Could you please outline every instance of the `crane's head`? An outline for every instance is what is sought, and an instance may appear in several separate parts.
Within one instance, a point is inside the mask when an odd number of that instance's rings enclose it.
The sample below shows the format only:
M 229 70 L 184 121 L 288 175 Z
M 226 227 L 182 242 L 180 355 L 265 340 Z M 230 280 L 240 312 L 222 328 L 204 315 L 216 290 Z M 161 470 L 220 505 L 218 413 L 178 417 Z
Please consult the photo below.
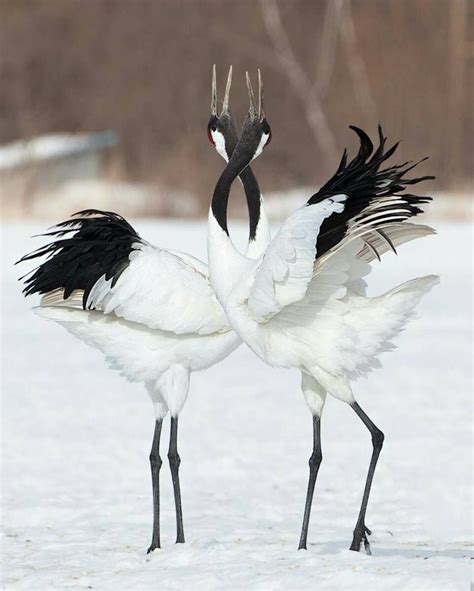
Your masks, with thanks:
M 239 144 L 239 151 L 244 150 L 252 160 L 260 155 L 265 147 L 269 144 L 272 138 L 272 134 L 271 129 L 266 119 L 263 106 L 263 85 L 260 70 L 258 70 L 258 80 L 259 84 L 258 101 L 257 106 L 249 74 L 246 71 L 246 80 L 250 104 L 248 114 L 243 123 L 241 136 Z
M 238 139 L 232 115 L 229 108 L 229 97 L 232 80 L 232 66 L 230 66 L 226 86 L 224 98 L 220 115 L 218 114 L 217 101 L 216 68 L 214 64 L 212 72 L 212 85 L 211 114 L 207 128 L 208 139 L 215 147 L 218 152 L 227 162 L 230 158 L 238 141 Z

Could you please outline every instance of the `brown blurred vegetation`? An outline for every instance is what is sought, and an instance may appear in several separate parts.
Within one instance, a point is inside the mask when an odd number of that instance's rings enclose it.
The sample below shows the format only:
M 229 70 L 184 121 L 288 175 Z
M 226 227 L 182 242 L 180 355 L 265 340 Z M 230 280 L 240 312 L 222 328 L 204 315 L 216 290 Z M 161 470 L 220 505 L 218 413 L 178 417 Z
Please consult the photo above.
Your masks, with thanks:
M 235 1 L 199 0 L 3 0 L 0 4 L 1 71 L 0 108 L 0 143 L 56 131 L 93 131 L 112 128 L 119 132 L 116 174 L 123 179 L 154 181 L 194 192 L 205 203 L 223 164 L 207 142 L 205 130 L 209 114 L 211 64 L 217 63 L 219 89 L 222 93 L 228 66 L 234 64 L 234 81 L 230 104 L 239 121 L 247 108 L 244 71 L 262 68 L 265 87 L 267 115 L 275 140 L 255 166 L 264 191 L 321 183 L 333 171 L 343 147 L 357 145 L 347 125 L 356 124 L 374 133 L 379 120 L 391 140 L 403 139 L 400 154 L 401 160 L 431 156 L 422 171 L 437 174 L 437 189 L 462 189 L 468 185 L 472 163 L 472 129 L 468 76 L 473 57 L 472 27 L 474 3 L 469 0 L 330 0 L 287 0 Z M 315 132 L 326 122 L 328 138 Z M 311 116 L 322 117 L 311 129 Z M 311 97 L 306 93 L 308 83 L 314 84 Z M 288 63 L 287 49 L 295 64 Z

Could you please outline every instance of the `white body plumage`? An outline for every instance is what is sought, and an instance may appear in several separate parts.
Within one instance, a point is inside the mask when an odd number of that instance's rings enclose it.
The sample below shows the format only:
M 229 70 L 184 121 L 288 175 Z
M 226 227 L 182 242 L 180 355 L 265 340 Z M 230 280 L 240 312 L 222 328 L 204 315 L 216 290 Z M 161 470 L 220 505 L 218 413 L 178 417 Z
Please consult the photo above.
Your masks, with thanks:
M 403 328 L 412 315 L 418 301 L 439 279 L 433 276 L 418 278 L 401 285 L 382 295 L 368 298 L 365 294 L 364 278 L 371 270 L 369 263 L 374 257 L 361 237 L 348 235 L 344 244 L 316 260 L 316 240 L 323 220 L 344 207 L 345 195 L 337 195 L 318 204 L 302 207 L 286 221 L 265 252 L 257 261 L 251 261 L 235 251 L 231 241 L 210 212 L 208 245 L 211 282 L 218 299 L 224 308 L 231 325 L 248 346 L 265 362 L 276 367 L 296 367 L 303 373 L 302 388 L 307 403 L 313 414 L 321 415 L 326 392 L 350 404 L 354 400 L 349 381 L 380 365 L 377 355 L 394 347 L 391 341 Z M 433 231 L 425 226 L 417 226 L 418 232 L 413 232 L 414 225 L 407 224 L 407 233 L 400 232 L 400 226 L 394 227 L 393 239 L 398 244 Z M 379 252 L 384 252 L 383 242 L 379 247 Z M 389 220 L 385 230 L 390 233 Z
M 241 344 L 241 340 L 230 328 L 224 313 L 213 293 L 208 280 L 206 265 L 187 254 L 159 249 L 148 244 L 136 243 L 130 257 L 130 263 L 112 288 L 111 280 L 99 279 L 89 294 L 85 311 L 79 308 L 83 294 L 75 293 L 65 301 L 60 291 L 43 296 L 41 307 L 35 309 L 37 313 L 60 324 L 81 340 L 101 351 L 112 368 L 117 369 L 130 381 L 144 383 L 153 401 L 157 419 L 163 418 L 169 412 L 176 417 L 182 409 L 188 393 L 189 374 L 209 367 L 223 359 Z

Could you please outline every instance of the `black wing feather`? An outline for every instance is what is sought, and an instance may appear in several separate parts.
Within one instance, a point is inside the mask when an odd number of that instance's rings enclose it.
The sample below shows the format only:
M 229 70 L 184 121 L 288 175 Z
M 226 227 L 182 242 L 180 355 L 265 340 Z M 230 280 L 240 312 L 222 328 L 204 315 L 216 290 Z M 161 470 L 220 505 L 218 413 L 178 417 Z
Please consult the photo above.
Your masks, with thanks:
M 432 201 L 430 197 L 404 193 L 405 187 L 436 178 L 431 175 L 408 179 L 405 175 L 427 158 L 414 163 L 410 161 L 385 168 L 381 167 L 395 152 L 398 147 L 398 142 L 385 151 L 386 138 L 379 124 L 378 131 L 379 143 L 376 149 L 366 132 L 356 126 L 349 126 L 359 136 L 360 146 L 358 152 L 352 160 L 347 163 L 347 150 L 345 150 L 338 168 L 336 172 L 319 191 L 308 200 L 307 205 L 313 205 L 339 193 L 347 195 L 344 210 L 340 213 L 334 213 L 324 220 L 321 226 L 317 241 L 317 258 L 341 242 L 347 233 L 351 222 L 355 220 L 363 222 L 364 210 L 381 198 L 393 196 L 402 199 L 403 203 L 389 205 L 385 207 L 382 201 L 375 211 L 372 207 L 369 215 L 394 213 L 391 219 L 395 222 L 402 222 L 423 212 L 419 205 Z M 381 222 L 386 219 L 384 215 L 380 215 Z M 402 210 L 398 215 L 394 210 Z
M 45 294 L 58 289 L 64 289 L 63 299 L 67 299 L 76 289 L 84 291 L 82 304 L 84 309 L 90 292 L 96 282 L 104 275 L 108 279 L 113 278 L 113 285 L 129 264 L 129 257 L 135 243 L 141 242 L 141 238 L 131 225 L 121 216 L 113 212 L 90 209 L 73 214 L 72 218 L 58 224 L 49 232 L 42 235 L 58 239 L 22 257 L 18 262 L 23 262 L 38 258 L 46 257 L 45 261 L 21 279 L 25 285 L 23 292 L 26 296 L 36 293 Z

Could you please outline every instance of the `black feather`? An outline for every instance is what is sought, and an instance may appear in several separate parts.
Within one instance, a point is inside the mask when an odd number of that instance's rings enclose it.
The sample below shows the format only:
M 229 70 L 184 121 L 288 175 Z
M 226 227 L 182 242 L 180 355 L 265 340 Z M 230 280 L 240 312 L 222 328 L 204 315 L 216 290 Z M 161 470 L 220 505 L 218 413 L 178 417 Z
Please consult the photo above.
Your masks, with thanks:
M 83 305 L 84 310 L 90 292 L 95 283 L 104 275 L 108 279 L 113 278 L 112 285 L 116 283 L 119 277 L 129 264 L 129 257 L 135 243 L 141 242 L 140 236 L 126 220 L 116 213 L 91 209 L 76 213 L 71 219 L 60 223 L 42 236 L 56 237 L 58 239 L 21 258 L 18 263 L 46 256 L 46 260 L 35 269 L 20 279 L 26 283 L 23 292 L 26 296 L 36 293 L 45 294 L 58 289 L 64 289 L 64 299 L 66 299 L 76 290 L 84 290 Z
M 307 205 L 313 205 L 335 195 L 342 194 L 347 195 L 343 212 L 334 213 L 324 220 L 321 226 L 317 241 L 317 257 L 319 257 L 342 241 L 347 233 L 350 224 L 354 219 L 363 220 L 363 212 L 369 205 L 373 205 L 381 198 L 395 196 L 403 200 L 403 203 L 385 206 L 383 202 L 370 215 L 402 209 L 404 213 L 394 214 L 394 221 L 400 223 L 423 212 L 419 205 L 431 201 L 431 197 L 404 193 L 405 187 L 436 178 L 429 176 L 408 179 L 405 175 L 427 158 L 414 163 L 410 161 L 384 168 L 380 168 L 395 152 L 399 144 L 397 143 L 385 151 L 386 140 L 380 124 L 378 128 L 379 143 L 376 149 L 368 135 L 361 128 L 349 126 L 359 136 L 360 144 L 358 152 L 352 160 L 347 163 L 347 151 L 345 149 L 337 171 L 321 189 L 308 200 Z

